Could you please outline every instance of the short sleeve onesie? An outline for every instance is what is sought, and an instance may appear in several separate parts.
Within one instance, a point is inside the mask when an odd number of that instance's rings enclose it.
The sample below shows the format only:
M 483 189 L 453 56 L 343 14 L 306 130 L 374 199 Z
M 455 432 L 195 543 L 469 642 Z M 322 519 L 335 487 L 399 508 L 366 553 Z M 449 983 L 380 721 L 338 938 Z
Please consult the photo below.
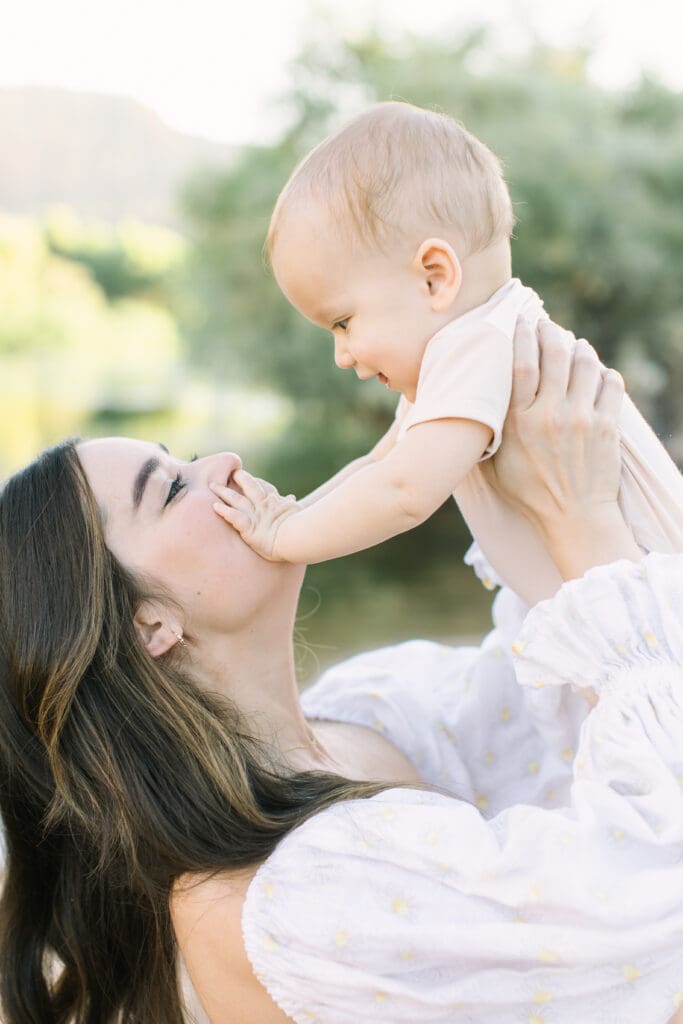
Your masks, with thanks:
M 399 440 L 414 425 L 442 418 L 466 418 L 491 427 L 493 438 L 483 458 L 491 456 L 498 448 L 511 395 L 514 328 L 519 315 L 532 326 L 546 316 L 540 297 L 517 279 L 510 280 L 485 303 L 448 324 L 430 340 L 424 353 L 414 404 L 402 397 L 396 410 L 400 425 Z M 480 465 L 474 466 L 453 494 L 477 544 L 468 557 L 485 581 L 509 586 L 530 605 L 553 594 L 561 584 L 560 576 L 532 527 L 516 510 L 501 499 L 489 485 Z M 629 398 L 625 399 L 620 422 L 622 457 L 621 507 L 638 543 L 646 551 L 683 552 L 683 476 Z

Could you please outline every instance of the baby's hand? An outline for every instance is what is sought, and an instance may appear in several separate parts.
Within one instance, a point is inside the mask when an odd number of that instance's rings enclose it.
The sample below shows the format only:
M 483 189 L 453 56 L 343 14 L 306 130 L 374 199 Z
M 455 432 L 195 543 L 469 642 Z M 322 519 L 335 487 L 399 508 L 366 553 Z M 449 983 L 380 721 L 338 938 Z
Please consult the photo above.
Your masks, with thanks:
M 271 561 L 280 561 L 275 549 L 275 543 L 279 527 L 285 519 L 297 512 L 298 508 L 294 495 L 283 497 L 272 484 L 252 476 L 242 469 L 231 475 L 242 491 L 212 483 L 211 488 L 221 500 L 213 505 L 217 514 L 237 530 L 245 542 L 262 557 Z

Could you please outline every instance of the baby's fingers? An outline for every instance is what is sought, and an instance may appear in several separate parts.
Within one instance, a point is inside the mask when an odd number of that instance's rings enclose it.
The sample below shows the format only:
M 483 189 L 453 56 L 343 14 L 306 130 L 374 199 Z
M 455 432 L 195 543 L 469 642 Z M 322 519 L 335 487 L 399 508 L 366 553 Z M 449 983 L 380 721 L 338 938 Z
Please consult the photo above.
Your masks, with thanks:
M 266 484 L 264 480 L 259 480 L 256 476 L 252 476 L 246 469 L 239 469 L 237 473 L 232 473 L 232 479 L 242 488 L 242 492 L 254 505 L 258 505 L 269 494 L 278 494 L 278 490 L 270 484 Z
M 260 485 L 265 495 L 271 495 L 279 496 L 279 492 L 275 485 L 268 481 L 262 478 L 254 477 L 253 478 L 259 486 Z
M 231 507 L 222 502 L 215 502 L 213 506 L 214 511 L 226 522 L 241 534 L 248 533 L 252 526 L 252 518 L 250 514 L 243 510 Z
M 254 503 L 248 496 L 240 493 L 233 488 L 214 483 L 210 485 L 213 492 L 227 506 L 245 513 L 251 513 L 253 509 Z

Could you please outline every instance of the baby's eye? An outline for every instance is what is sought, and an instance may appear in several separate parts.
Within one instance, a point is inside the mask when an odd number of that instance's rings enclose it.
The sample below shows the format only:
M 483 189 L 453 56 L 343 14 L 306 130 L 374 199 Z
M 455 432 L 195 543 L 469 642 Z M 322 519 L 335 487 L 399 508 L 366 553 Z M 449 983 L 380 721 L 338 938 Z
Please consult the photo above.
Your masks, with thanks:
M 349 323 L 349 318 L 348 318 L 338 321 L 333 324 L 333 330 L 338 330 L 346 331 Z
M 169 504 L 186 485 L 187 482 L 184 480 L 179 472 L 171 484 L 164 504 L 164 508 Z

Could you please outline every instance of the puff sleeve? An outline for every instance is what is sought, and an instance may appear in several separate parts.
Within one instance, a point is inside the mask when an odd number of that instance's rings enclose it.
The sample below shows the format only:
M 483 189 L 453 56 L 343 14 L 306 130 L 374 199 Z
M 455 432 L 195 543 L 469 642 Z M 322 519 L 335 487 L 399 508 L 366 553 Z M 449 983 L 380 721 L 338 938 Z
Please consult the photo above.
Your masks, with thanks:
M 683 999 L 683 557 L 651 555 L 641 563 L 625 562 L 593 570 L 529 612 L 515 649 L 522 685 L 572 683 L 594 686 L 601 698 L 582 726 L 568 805 L 551 810 L 519 803 L 486 820 L 472 804 L 435 792 L 393 788 L 370 799 L 342 802 L 318 814 L 288 835 L 253 877 L 244 907 L 242 934 L 255 972 L 277 1003 L 298 1024 L 473 1022 L 484 1024 L 574 1024 L 578 1021 L 665 1024 Z

